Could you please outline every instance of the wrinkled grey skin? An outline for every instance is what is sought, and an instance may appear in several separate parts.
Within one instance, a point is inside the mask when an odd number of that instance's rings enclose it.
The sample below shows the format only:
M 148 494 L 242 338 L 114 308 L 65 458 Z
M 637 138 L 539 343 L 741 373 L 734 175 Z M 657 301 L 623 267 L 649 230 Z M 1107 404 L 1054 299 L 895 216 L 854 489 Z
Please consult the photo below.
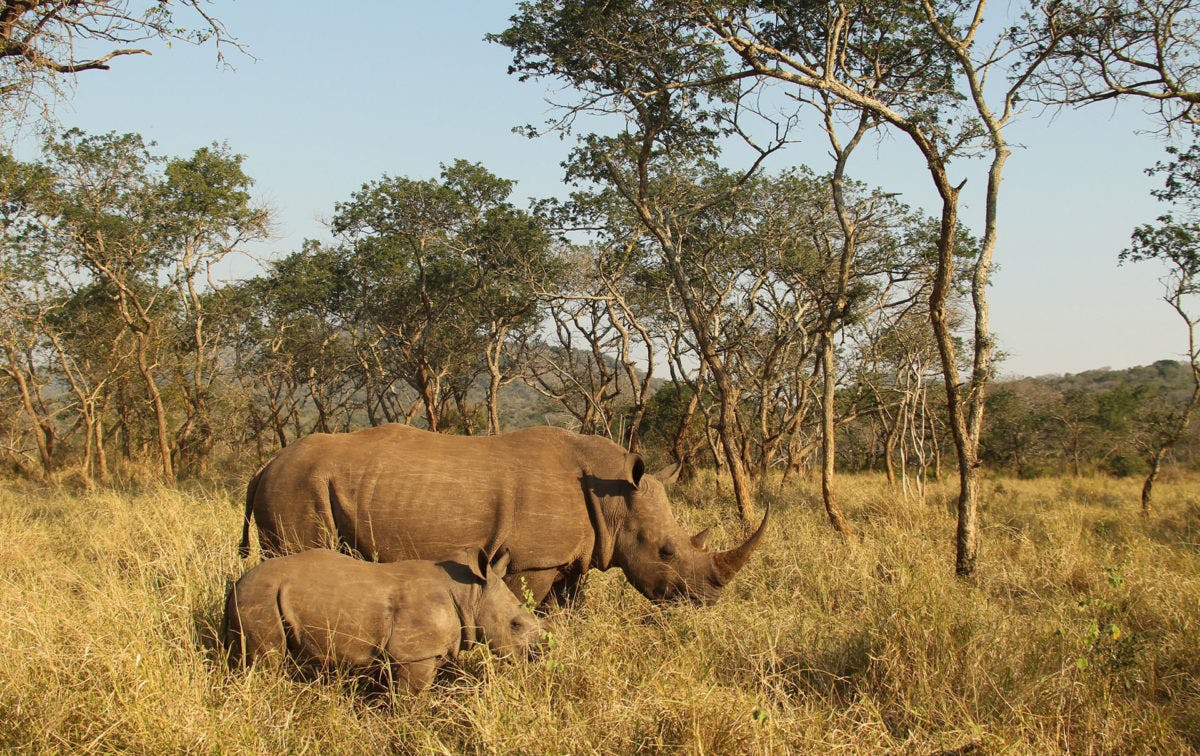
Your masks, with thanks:
M 607 439 L 547 427 L 526 429 L 493 436 L 467 437 L 438 434 L 400 425 L 386 425 L 345 434 L 313 434 L 285 448 L 256 474 L 248 486 L 241 555 L 248 555 L 250 520 L 256 521 L 261 549 L 268 556 L 330 546 L 351 550 L 368 560 L 441 559 L 461 548 L 480 548 L 490 555 L 506 548 L 512 555 L 508 583 L 518 595 L 527 589 L 541 605 L 567 602 L 576 596 L 581 578 L 590 569 L 620 568 L 635 588 L 652 601 L 690 600 L 696 603 L 712 603 L 760 541 L 767 519 L 743 545 L 719 553 L 706 549 L 707 530 L 690 537 L 675 520 L 661 479 L 645 473 L 643 459 Z
M 267 560 L 247 572 L 228 590 L 222 639 L 231 664 L 279 663 L 289 657 L 301 667 L 369 673 L 416 692 L 429 686 L 439 665 L 473 642 L 486 642 L 497 656 L 530 656 L 544 639 L 542 623 L 520 604 L 503 580 L 509 558 L 506 552 L 490 562 L 480 549 L 440 563 L 413 560 L 382 564 L 368 563 L 330 550 L 318 549 Z

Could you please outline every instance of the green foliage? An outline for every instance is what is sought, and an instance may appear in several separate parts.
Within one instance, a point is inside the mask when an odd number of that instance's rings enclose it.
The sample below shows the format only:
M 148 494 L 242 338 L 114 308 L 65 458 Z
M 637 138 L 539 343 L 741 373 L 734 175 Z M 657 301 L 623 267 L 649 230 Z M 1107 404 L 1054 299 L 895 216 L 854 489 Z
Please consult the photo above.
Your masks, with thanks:
M 1146 469 L 1146 461 L 1131 455 L 1117 453 L 1100 462 L 1100 469 L 1107 473 L 1116 477 L 1126 477 L 1144 473 Z
M 167 162 L 164 169 L 165 180 L 160 189 L 162 208 L 156 219 L 162 223 L 162 232 L 182 243 L 194 242 L 209 234 L 227 244 L 232 236 L 241 233 L 266 234 L 266 214 L 252 204 L 249 190 L 254 181 L 241 170 L 244 156 L 231 153 L 226 145 L 198 148 L 189 159 L 176 158 Z
M 242 158 L 221 145 L 197 150 L 189 159 L 158 156 L 136 133 L 91 135 L 71 129 L 46 141 L 41 162 L 22 164 L 6 157 L 0 164 L 0 179 L 9 191 L 3 210 L 2 238 L 6 289 L 0 309 L 6 331 L 35 334 L 31 343 L 6 342 L 7 372 L 21 387 L 23 411 L 42 436 L 41 474 L 49 474 L 69 445 L 81 450 L 85 475 L 109 475 L 105 444 L 115 440 L 125 463 L 134 463 L 135 449 L 153 447 L 165 476 L 171 478 L 174 466 L 203 468 L 212 449 L 218 394 L 225 394 L 228 365 L 222 355 L 222 330 L 227 327 L 224 298 L 209 285 L 213 265 L 268 232 L 268 215 L 250 201 L 250 179 L 241 169 Z
M 1191 375 L 1185 363 L 1165 360 L 1146 366 L 1117 371 L 1098 370 L 1072 375 L 1020 379 L 995 383 L 989 393 L 982 455 L 988 463 L 1024 475 L 1044 475 L 1066 470 L 1079 474 L 1095 469 L 1120 478 L 1144 473 L 1147 469 L 1147 457 L 1163 424 L 1163 415 L 1185 402 L 1190 393 Z M 1195 463 L 1200 446 L 1195 432 L 1182 438 L 1174 457 L 1186 465 Z
M 537 219 L 507 203 L 514 183 L 495 176 L 481 166 L 461 160 L 444 167 L 439 181 L 387 177 L 364 186 L 349 202 L 338 204 L 332 227 L 348 244 L 338 250 L 343 290 L 353 293 L 349 304 L 363 328 L 376 328 L 385 335 L 381 343 L 403 380 L 423 398 L 429 427 L 438 427 L 443 393 L 462 392 L 486 367 L 481 363 L 486 344 L 503 339 L 506 332 L 531 324 L 537 316 L 533 295 L 540 282 L 555 275 L 554 263 L 548 255 L 549 237 Z
M 1138 656 L 1145 645 L 1140 637 L 1124 628 L 1118 623 L 1129 613 L 1129 602 L 1124 578 L 1117 568 L 1106 566 L 1103 571 L 1106 577 L 1105 584 L 1098 595 L 1085 595 L 1078 600 L 1078 621 L 1071 630 L 1058 629 L 1057 634 L 1061 637 L 1068 637 L 1081 648 L 1081 652 L 1074 660 L 1074 666 L 1078 672 L 1101 677 L 1106 683 L 1114 676 L 1118 676 L 1127 686 L 1132 680 L 1127 674 L 1133 672 L 1132 679 L 1144 685 L 1145 680 L 1140 678 Z

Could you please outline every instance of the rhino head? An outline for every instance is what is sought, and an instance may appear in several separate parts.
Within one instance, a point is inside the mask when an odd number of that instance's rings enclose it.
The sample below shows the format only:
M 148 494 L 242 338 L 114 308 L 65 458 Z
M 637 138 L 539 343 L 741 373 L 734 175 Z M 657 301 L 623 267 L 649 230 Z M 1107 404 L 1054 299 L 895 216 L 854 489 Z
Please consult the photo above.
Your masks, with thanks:
M 500 551 L 490 561 L 483 550 L 467 550 L 459 560 L 468 567 L 478 587 L 479 596 L 474 606 L 472 616 L 463 620 L 471 620 L 464 629 L 468 640 L 485 642 L 496 656 L 532 657 L 538 654 L 546 639 L 545 628 L 541 620 L 526 608 L 503 581 L 511 558 L 507 551 Z
M 598 481 L 597 488 L 608 489 L 608 502 L 603 507 L 605 527 L 610 536 L 611 564 L 620 568 L 634 588 L 654 602 L 684 600 L 703 605 L 712 603 L 718 599 L 724 587 L 744 565 L 761 540 L 769 517 L 769 508 L 756 531 L 740 545 L 729 550 L 712 552 L 706 546 L 709 529 L 690 535 L 677 523 L 662 481 L 672 479 L 677 470 L 646 474 L 641 456 L 630 453 L 627 460 L 627 470 L 620 482 Z M 624 499 L 616 504 L 613 499 Z

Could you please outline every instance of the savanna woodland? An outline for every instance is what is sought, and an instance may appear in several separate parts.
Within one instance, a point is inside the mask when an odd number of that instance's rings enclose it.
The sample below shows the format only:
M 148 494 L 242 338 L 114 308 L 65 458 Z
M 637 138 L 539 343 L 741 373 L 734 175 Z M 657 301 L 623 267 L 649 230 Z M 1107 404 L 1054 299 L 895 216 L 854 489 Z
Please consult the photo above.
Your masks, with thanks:
M 275 224 L 234 146 L 215 143 L 171 156 L 135 133 L 84 133 L 59 119 L 59 96 L 140 54 L 147 40 L 204 46 L 220 57 L 254 49 L 252 31 L 225 28 L 221 0 L 0 0 L 0 120 L 26 122 L 45 137 L 35 155 L 0 152 L 0 429 L 5 463 L 0 491 L 0 748 L 18 752 L 630 752 L 1175 753 L 1200 751 L 1200 441 L 1193 416 L 1200 399 L 1200 113 L 1200 6 L 1192 0 L 1053 0 L 1049 2 L 767 2 L 538 0 L 516 3 L 510 23 L 479 42 L 505 48 L 513 77 L 554 87 L 551 121 L 524 127 L 530 137 L 571 140 L 560 195 L 519 203 L 512 180 L 448 154 L 437 176 L 362 176 L 362 188 L 328 209 L 330 236 L 253 262 L 255 275 L 230 280 L 221 267 L 269 243 Z M 590 574 L 582 601 L 550 614 L 551 648 L 528 664 L 468 652 L 424 694 L 367 691 L 351 676 L 311 679 L 227 667 L 217 641 L 226 586 L 254 562 L 237 558 L 245 484 L 256 468 L 298 438 L 389 423 L 473 436 L 544 424 L 608 437 L 660 467 L 679 462 L 685 475 L 669 489 L 677 519 L 692 531 L 713 524 L 732 543 L 770 507 L 767 539 L 717 605 L 655 607 L 629 588 L 618 570 Z M 1163 153 L 1150 172 L 1163 214 L 1131 230 L 1119 262 L 1164 270 L 1162 305 L 1177 314 L 1179 353 L 1138 369 L 1003 380 L 987 307 L 1012 122 L 1127 100 L 1153 112 Z M 938 202 L 921 209 L 854 177 L 868 149 L 917 153 Z M 788 155 L 801 124 L 826 141 L 827 163 L 802 166 Z

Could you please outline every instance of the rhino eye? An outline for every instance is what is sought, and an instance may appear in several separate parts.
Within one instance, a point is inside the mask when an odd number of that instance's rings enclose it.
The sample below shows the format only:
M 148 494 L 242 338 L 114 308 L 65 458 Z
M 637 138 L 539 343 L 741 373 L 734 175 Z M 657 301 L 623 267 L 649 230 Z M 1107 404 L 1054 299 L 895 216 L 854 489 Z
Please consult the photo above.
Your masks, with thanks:
M 669 543 L 665 543 L 659 550 L 659 556 L 663 559 L 671 559 L 675 554 L 675 549 L 673 545 Z

